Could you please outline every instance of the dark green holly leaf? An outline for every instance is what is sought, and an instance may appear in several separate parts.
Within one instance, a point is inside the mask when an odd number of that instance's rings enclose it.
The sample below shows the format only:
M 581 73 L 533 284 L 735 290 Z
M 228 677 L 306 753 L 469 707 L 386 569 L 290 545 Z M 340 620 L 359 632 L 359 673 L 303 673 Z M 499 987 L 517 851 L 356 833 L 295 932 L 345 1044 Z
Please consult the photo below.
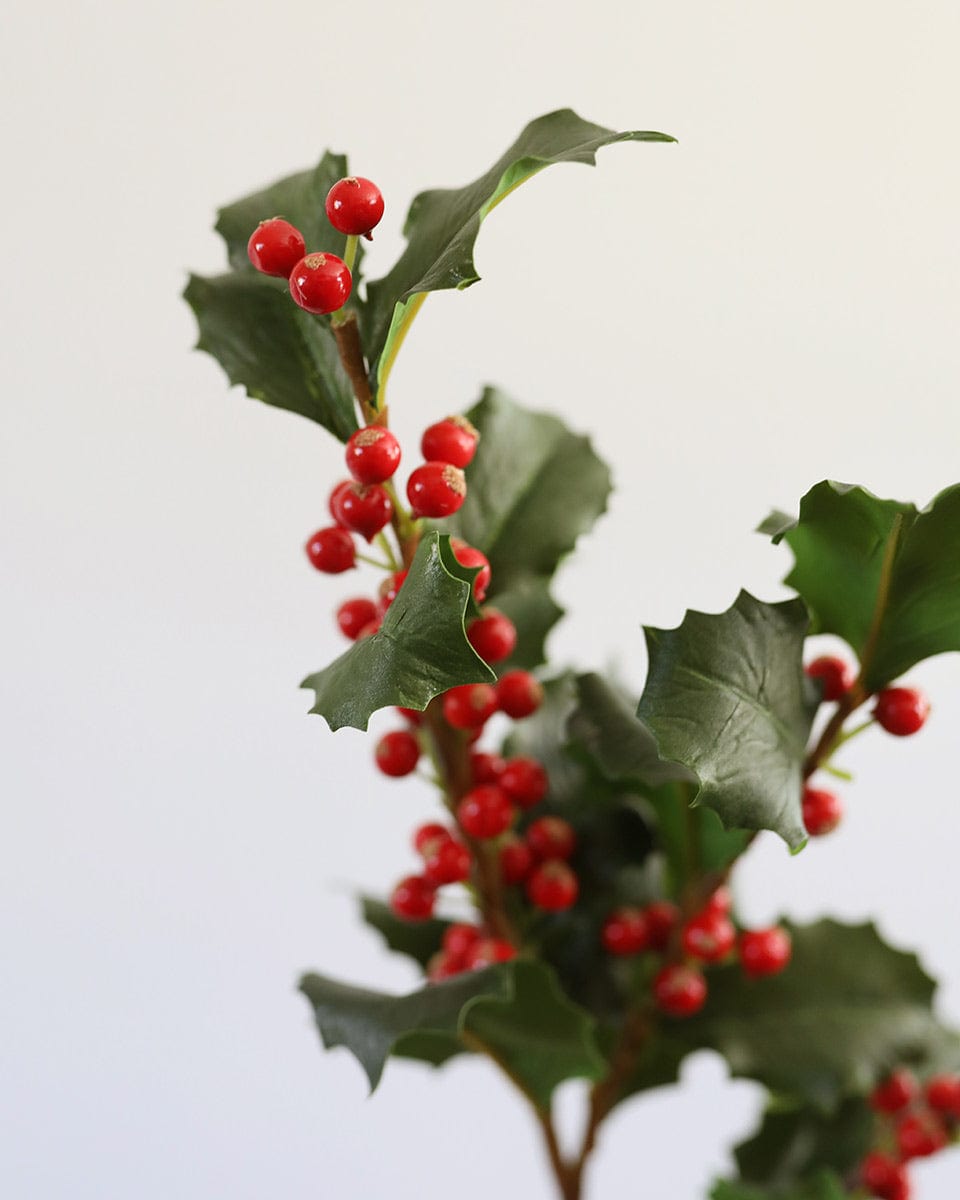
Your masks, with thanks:
M 800 593 L 814 616 L 813 632 L 833 632 L 848 642 L 860 659 L 864 685 L 870 693 L 884 686 L 924 659 L 943 652 L 960 650 L 960 553 L 960 484 L 943 491 L 922 513 L 909 504 L 879 499 L 862 488 L 823 481 L 802 499 L 799 519 L 787 524 L 779 513 L 761 528 L 776 540 L 785 539 L 794 553 L 795 565 L 785 581 Z
M 534 576 L 518 579 L 512 587 L 494 592 L 495 598 L 491 606 L 501 611 L 511 619 L 517 630 L 517 645 L 512 655 L 497 666 L 501 672 L 515 668 L 534 669 L 546 660 L 545 639 L 552 628 L 564 614 L 550 594 L 548 580 Z
M 736 1182 L 720 1181 L 715 1185 L 710 1194 L 710 1200 L 848 1200 L 849 1193 L 841 1179 L 833 1171 L 826 1170 L 818 1172 L 808 1180 L 785 1189 L 773 1189 Z
M 428 292 L 469 286 L 479 279 L 472 254 L 482 219 L 514 188 L 550 164 L 565 162 L 595 163 L 596 150 L 618 141 L 671 142 L 676 140 L 664 134 L 644 131 L 617 132 L 584 121 L 568 108 L 544 115 L 527 125 L 515 142 L 487 172 L 465 188 L 428 190 L 416 196 L 407 215 L 404 231 L 408 244 L 397 263 L 385 277 L 369 284 L 364 340 L 371 367 L 373 390 L 378 393 L 411 320 Z
M 741 1181 L 779 1191 L 794 1187 L 820 1169 L 828 1168 L 843 1176 L 854 1169 L 871 1147 L 875 1133 L 875 1116 L 863 1097 L 852 1097 L 844 1100 L 834 1112 L 826 1113 L 814 1108 L 773 1104 L 764 1114 L 761 1126 L 756 1134 L 736 1148 L 735 1153 Z
M 495 681 L 494 673 L 476 654 L 465 635 L 464 620 L 475 570 L 460 567 L 449 548 L 449 536 L 429 532 L 421 540 L 407 579 L 387 612 L 379 632 L 357 642 L 329 666 L 305 679 L 301 686 L 315 690 L 316 701 L 311 711 L 324 717 L 333 731 L 345 726 L 366 730 L 371 713 L 386 706 L 400 706 L 422 710 L 433 697 L 459 684 Z
M 743 591 L 730 609 L 718 615 L 690 611 L 676 630 L 645 629 L 651 665 L 637 714 L 654 734 L 661 757 L 696 772 L 700 784 L 696 802 L 714 809 L 727 828 L 775 830 L 795 850 L 807 839 L 801 817 L 801 770 L 814 711 L 802 669 L 802 649 L 808 616 L 800 600 L 766 605 Z
M 184 295 L 196 315 L 200 336 L 196 347 L 216 357 L 232 383 L 243 386 L 250 397 L 303 416 L 318 423 L 344 442 L 357 427 L 352 390 L 339 360 L 335 341 L 328 325 L 297 307 L 280 284 L 260 274 L 239 272 L 214 278 L 191 277 Z
M 360 901 L 363 920 L 382 935 L 389 949 L 412 958 L 425 968 L 434 953 L 440 950 L 443 935 L 450 922 L 435 918 L 419 921 L 408 921 L 396 916 L 389 906 L 371 897 L 363 896 Z

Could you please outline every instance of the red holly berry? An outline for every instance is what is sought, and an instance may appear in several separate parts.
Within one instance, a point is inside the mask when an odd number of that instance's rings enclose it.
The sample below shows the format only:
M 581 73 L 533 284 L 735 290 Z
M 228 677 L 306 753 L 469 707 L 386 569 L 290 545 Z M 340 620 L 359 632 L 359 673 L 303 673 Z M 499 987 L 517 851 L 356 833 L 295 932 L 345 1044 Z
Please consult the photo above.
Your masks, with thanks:
M 506 793 L 496 785 L 481 785 L 466 793 L 457 805 L 456 816 L 461 826 L 468 835 L 477 839 L 483 839 L 496 837 L 505 832 L 513 822 L 514 810 Z
M 538 908 L 548 911 L 562 911 L 571 907 L 576 901 L 579 891 L 579 883 L 576 875 L 566 863 L 556 858 L 541 863 L 534 869 L 526 882 L 526 892 L 531 903 Z
M 289 291 L 295 303 L 308 312 L 315 314 L 327 314 L 340 309 L 350 296 L 352 285 L 351 273 L 342 259 L 331 253 L 311 253 L 302 258 L 293 268 L 289 276 Z
M 424 920 L 432 916 L 436 895 L 435 889 L 423 876 L 411 875 L 401 880 L 395 887 L 390 897 L 390 907 L 397 916 L 407 920 Z
M 867 1155 L 860 1164 L 859 1173 L 861 1181 L 866 1189 L 878 1200 L 909 1200 L 911 1192 L 905 1166 L 890 1155 L 876 1151 Z
M 476 652 L 488 663 L 496 663 L 508 658 L 516 646 L 517 632 L 513 623 L 505 614 L 490 608 L 480 617 L 472 621 L 467 631 L 468 638 Z
M 504 841 L 499 850 L 499 859 L 501 874 L 505 883 L 512 885 L 524 882 L 529 875 L 534 863 L 533 855 L 528 845 L 515 836 L 511 836 Z
M 931 1156 L 944 1148 L 949 1143 L 949 1134 L 941 1118 L 934 1112 L 926 1111 L 900 1117 L 897 1122 L 895 1132 L 897 1145 L 901 1159 L 907 1161 L 914 1158 Z
M 423 712 L 414 709 L 397 706 L 396 711 L 414 726 L 419 727 L 423 721 Z
M 788 965 L 792 952 L 792 942 L 789 934 L 779 926 L 764 929 L 744 932 L 740 935 L 739 948 L 740 961 L 745 974 L 752 978 L 756 978 L 778 974 Z
M 504 759 L 496 754 L 480 751 L 470 751 L 470 763 L 473 784 L 482 784 L 497 783 L 505 765 Z
M 478 572 L 474 578 L 473 588 L 474 598 L 479 605 L 484 602 L 491 580 L 491 569 L 489 561 L 482 552 L 456 537 L 451 537 L 450 545 L 455 557 L 461 566 L 470 568 L 475 567 L 479 568 Z
M 375 758 L 378 768 L 385 774 L 392 777 L 403 777 L 414 771 L 420 756 L 420 748 L 416 737 L 405 729 L 386 733 L 378 742 L 375 749 Z
M 490 938 L 482 938 L 476 944 L 468 956 L 467 965 L 469 969 L 481 969 L 487 966 L 509 961 L 517 957 L 517 949 L 504 939 Z
M 913 1072 L 906 1068 L 897 1068 L 878 1084 L 870 1094 L 869 1102 L 876 1111 L 890 1114 L 898 1112 L 909 1106 L 919 1093 L 919 1084 Z
M 497 694 L 492 685 L 482 683 L 457 686 L 445 693 L 442 702 L 443 715 L 448 724 L 460 730 L 479 729 L 497 710 Z
M 355 548 L 352 536 L 344 529 L 333 526 L 317 530 L 305 544 L 306 553 L 312 565 L 319 571 L 334 574 L 341 573 L 355 566 Z
M 704 905 L 704 910 L 720 913 L 725 915 L 729 914 L 732 909 L 733 899 L 732 895 L 728 887 L 722 885 L 715 889 Z
M 478 432 L 466 418 L 461 416 L 451 416 L 428 427 L 423 434 L 421 442 L 421 452 L 425 460 L 445 462 L 462 469 L 466 467 L 473 459 L 479 438 Z
M 248 259 L 258 271 L 269 275 L 287 278 L 305 253 L 305 241 L 299 230 L 282 218 L 276 217 L 261 222 L 250 236 L 247 247 Z
M 361 534 L 368 542 L 390 522 L 393 514 L 393 506 L 387 491 L 379 485 L 365 485 L 355 482 L 338 485 L 331 494 L 330 505 L 335 520 L 345 528 Z
M 682 932 L 682 943 L 685 953 L 706 962 L 714 963 L 723 960 L 734 947 L 736 940 L 736 929 L 724 914 L 706 910 L 688 921 Z
M 424 876 L 433 886 L 462 882 L 469 878 L 471 866 L 471 855 L 466 846 L 452 838 L 436 843 L 424 857 Z
M 506 673 L 501 677 L 497 685 L 497 693 L 501 710 L 513 719 L 521 719 L 530 715 L 538 709 L 543 699 L 543 687 L 528 671 L 514 670 Z
M 353 488 L 356 482 L 351 479 L 339 481 L 330 492 L 328 500 L 328 508 L 333 519 L 337 524 L 342 524 L 339 515 L 341 503 L 347 491 Z
M 393 573 L 380 583 L 378 590 L 381 599 L 380 610 L 384 615 L 396 597 L 408 574 L 408 570 L 401 570 Z
M 849 691 L 856 679 L 856 672 L 846 661 L 836 656 L 825 655 L 817 658 L 806 665 L 805 672 L 811 678 L 821 681 L 822 686 L 821 695 L 823 700 L 828 702 L 837 701 Z
M 376 619 L 378 615 L 377 607 L 373 601 L 365 597 L 356 597 L 342 603 L 337 610 L 336 617 L 337 623 L 342 633 L 351 640 L 356 640 L 365 626 Z
M 666 948 L 680 920 L 680 911 L 677 905 L 667 900 L 659 900 L 648 905 L 644 911 L 647 922 L 651 947 L 657 950 L 662 950 Z
M 653 988 L 654 999 L 661 1011 L 668 1015 L 676 1017 L 690 1017 L 704 1007 L 707 996 L 707 985 L 704 976 L 697 968 L 681 964 L 669 964 L 661 969 L 654 979 Z
M 526 841 L 535 857 L 541 861 L 550 859 L 565 860 L 570 858 L 576 846 L 576 835 L 571 825 L 564 819 L 554 816 L 545 816 L 532 822 L 525 834 Z
M 427 980 L 431 983 L 436 983 L 463 973 L 464 968 L 464 962 L 442 952 L 438 952 L 429 959 L 426 969 Z
M 392 477 L 401 461 L 401 448 L 394 434 L 381 426 L 372 425 L 355 431 L 348 440 L 345 451 L 346 465 L 353 478 L 363 484 L 380 484 Z
M 924 724 L 929 714 L 930 708 L 929 702 L 924 693 L 917 689 L 902 687 L 891 687 L 877 693 L 874 716 L 883 729 L 896 736 L 908 736 L 918 731 Z
M 350 236 L 367 235 L 381 220 L 384 210 L 384 201 L 380 189 L 369 179 L 351 176 L 340 180 L 332 186 L 326 197 L 325 210 L 329 221 L 337 231 Z
M 802 799 L 802 811 L 803 821 L 808 833 L 815 837 L 824 836 L 836 828 L 843 816 L 843 803 L 836 794 L 827 790 L 814 788 L 808 785 L 804 787 Z
M 547 793 L 549 785 L 548 777 L 543 765 L 533 758 L 522 756 L 515 756 L 505 762 L 497 782 L 505 790 L 512 800 L 522 808 L 529 809 L 541 801 Z
M 610 954 L 617 956 L 628 956 L 638 953 L 648 947 L 650 934 L 648 921 L 644 911 L 634 907 L 624 906 L 611 913 L 604 922 L 601 932 L 601 940 L 604 947 Z
M 455 513 L 463 504 L 466 494 L 466 483 L 462 470 L 449 464 L 435 461 L 426 463 L 413 471 L 407 483 L 407 495 L 413 514 L 418 517 L 443 518 Z
M 925 1086 L 925 1097 L 928 1105 L 936 1111 L 947 1115 L 955 1120 L 960 1120 L 960 1075 L 952 1074 L 943 1074 L 930 1077 Z
M 413 844 L 416 851 L 423 856 L 428 855 L 436 844 L 452 839 L 452 834 L 446 827 L 438 823 L 430 822 L 418 826 L 413 835 Z
M 358 635 L 358 641 L 378 633 L 381 627 L 381 619 L 379 615 L 361 629 Z
M 465 923 L 453 923 L 445 929 L 442 940 L 442 947 L 445 954 L 454 961 L 463 962 L 481 937 L 480 930 L 475 926 Z

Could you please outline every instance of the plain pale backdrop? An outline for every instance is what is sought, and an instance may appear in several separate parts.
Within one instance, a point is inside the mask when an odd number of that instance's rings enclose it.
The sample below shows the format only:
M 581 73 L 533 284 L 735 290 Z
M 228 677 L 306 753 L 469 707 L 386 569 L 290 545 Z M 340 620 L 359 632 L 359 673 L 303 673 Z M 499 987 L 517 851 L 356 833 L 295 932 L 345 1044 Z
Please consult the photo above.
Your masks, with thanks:
M 406 835 L 432 801 L 420 782 L 380 783 L 360 733 L 329 734 L 296 684 L 340 650 L 330 611 L 359 585 L 311 573 L 301 551 L 341 470 L 339 447 L 321 429 L 232 392 L 212 359 L 191 353 L 195 324 L 179 296 L 188 269 L 215 272 L 224 260 L 212 227 L 215 207 L 337 149 L 381 184 L 389 206 L 367 262 L 375 276 L 398 254 L 406 204 L 420 187 L 463 183 L 488 167 L 530 117 L 566 104 L 600 124 L 671 131 L 679 146 L 611 146 L 596 171 L 569 165 L 540 174 L 492 215 L 477 244 L 482 284 L 428 302 L 392 376 L 393 423 L 411 447 L 427 422 L 471 404 L 487 380 L 591 433 L 619 483 L 610 511 L 561 572 L 558 591 L 570 614 L 550 642 L 556 660 L 590 668 L 616 660 L 638 688 L 645 672 L 640 622 L 674 626 L 687 606 L 720 611 L 742 586 L 775 600 L 790 558 L 750 532 L 771 505 L 791 509 L 808 486 L 828 475 L 921 503 L 960 477 L 958 6 L 950 0 L 548 4 L 354 3 L 38 0 L 8 9 L 0 49 L 3 149 L 2 669 L 0 673 L 3 983 L 0 993 L 0 1189 L 7 1200 L 175 1200 L 551 1196 L 529 1116 L 485 1063 L 461 1061 L 440 1073 L 394 1063 L 374 1100 L 346 1052 L 323 1055 L 294 981 L 305 967 L 400 990 L 415 979 L 355 918 L 353 889 L 384 890 L 412 865 Z M 793 860 L 767 837 L 742 869 L 739 896 L 748 918 L 878 915 L 884 932 L 943 978 L 942 1014 L 960 1021 L 960 957 L 955 922 L 959 660 L 951 655 L 911 673 L 934 697 L 930 726 L 910 742 L 869 734 L 843 757 L 857 775 L 843 829 Z M 610 1120 L 593 1173 L 591 1197 L 695 1200 L 755 1118 L 760 1093 L 705 1054 L 684 1070 L 688 1086 L 637 1101 Z M 920 1200 L 956 1197 L 958 1155 L 918 1167 Z

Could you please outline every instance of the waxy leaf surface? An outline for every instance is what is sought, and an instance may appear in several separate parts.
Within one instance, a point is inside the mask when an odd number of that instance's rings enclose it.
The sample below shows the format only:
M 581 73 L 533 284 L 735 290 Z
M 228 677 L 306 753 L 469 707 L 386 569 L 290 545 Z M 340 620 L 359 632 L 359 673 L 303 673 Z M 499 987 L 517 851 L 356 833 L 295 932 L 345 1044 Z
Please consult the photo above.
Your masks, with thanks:
M 772 1188 L 737 1182 L 721 1181 L 716 1184 L 710 1194 L 710 1200 L 848 1200 L 850 1195 L 841 1178 L 831 1171 L 824 1170 L 817 1172 L 807 1180 L 784 1188 Z

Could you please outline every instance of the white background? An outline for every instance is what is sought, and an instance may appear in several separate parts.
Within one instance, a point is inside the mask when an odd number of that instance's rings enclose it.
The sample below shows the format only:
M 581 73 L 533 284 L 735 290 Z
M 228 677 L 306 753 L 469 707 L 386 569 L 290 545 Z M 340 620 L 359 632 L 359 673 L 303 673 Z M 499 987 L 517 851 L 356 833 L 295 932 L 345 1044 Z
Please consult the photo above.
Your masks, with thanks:
M 588 667 L 616 660 L 637 686 L 645 673 L 640 623 L 676 625 L 685 607 L 725 609 L 741 585 L 774 600 L 789 557 L 750 532 L 771 505 L 789 508 L 825 475 L 919 502 L 960 477 L 957 86 L 960 11 L 953 2 L 528 3 L 442 4 L 41 0 L 8 10 L 2 40 L 3 196 L 2 670 L 0 674 L 3 984 L 0 988 L 0 1187 L 9 1200 L 183 1200 L 551 1195 L 527 1114 L 485 1063 L 462 1062 L 439 1074 L 396 1063 L 370 1103 L 359 1068 L 343 1051 L 323 1056 L 294 980 L 306 966 L 398 990 L 414 980 L 356 920 L 353 889 L 383 890 L 412 866 L 406 834 L 432 801 L 420 782 L 382 783 L 360 733 L 328 734 L 297 682 L 340 651 L 331 608 L 359 585 L 310 572 L 301 550 L 342 470 L 339 447 L 320 429 L 232 392 L 214 361 L 192 353 L 194 320 L 179 296 L 188 269 L 216 272 L 224 258 L 211 229 L 215 207 L 337 149 L 382 185 L 389 207 L 367 262 L 376 275 L 394 260 L 408 200 L 423 186 L 464 183 L 490 165 L 529 118 L 564 104 L 605 125 L 669 130 L 679 146 L 614 146 L 595 170 L 564 166 L 541 175 L 495 212 L 479 238 L 480 286 L 429 300 L 392 378 L 393 423 L 412 448 L 424 423 L 471 404 L 487 380 L 592 432 L 620 487 L 610 512 L 561 573 L 558 592 L 571 613 L 550 643 L 556 660 Z M 930 726 L 910 742 L 869 734 L 845 756 L 858 776 L 843 829 L 794 860 L 770 837 L 743 868 L 740 897 L 748 917 L 878 914 L 884 931 L 944 978 L 942 1013 L 960 1020 L 960 953 L 955 934 L 959 663 L 950 655 L 913 673 L 934 697 Z M 634 1104 L 611 1120 L 592 1176 L 593 1197 L 697 1198 L 752 1122 L 759 1094 L 707 1056 L 688 1067 L 688 1086 Z M 921 1200 L 956 1196 L 959 1161 L 946 1156 L 917 1170 Z

